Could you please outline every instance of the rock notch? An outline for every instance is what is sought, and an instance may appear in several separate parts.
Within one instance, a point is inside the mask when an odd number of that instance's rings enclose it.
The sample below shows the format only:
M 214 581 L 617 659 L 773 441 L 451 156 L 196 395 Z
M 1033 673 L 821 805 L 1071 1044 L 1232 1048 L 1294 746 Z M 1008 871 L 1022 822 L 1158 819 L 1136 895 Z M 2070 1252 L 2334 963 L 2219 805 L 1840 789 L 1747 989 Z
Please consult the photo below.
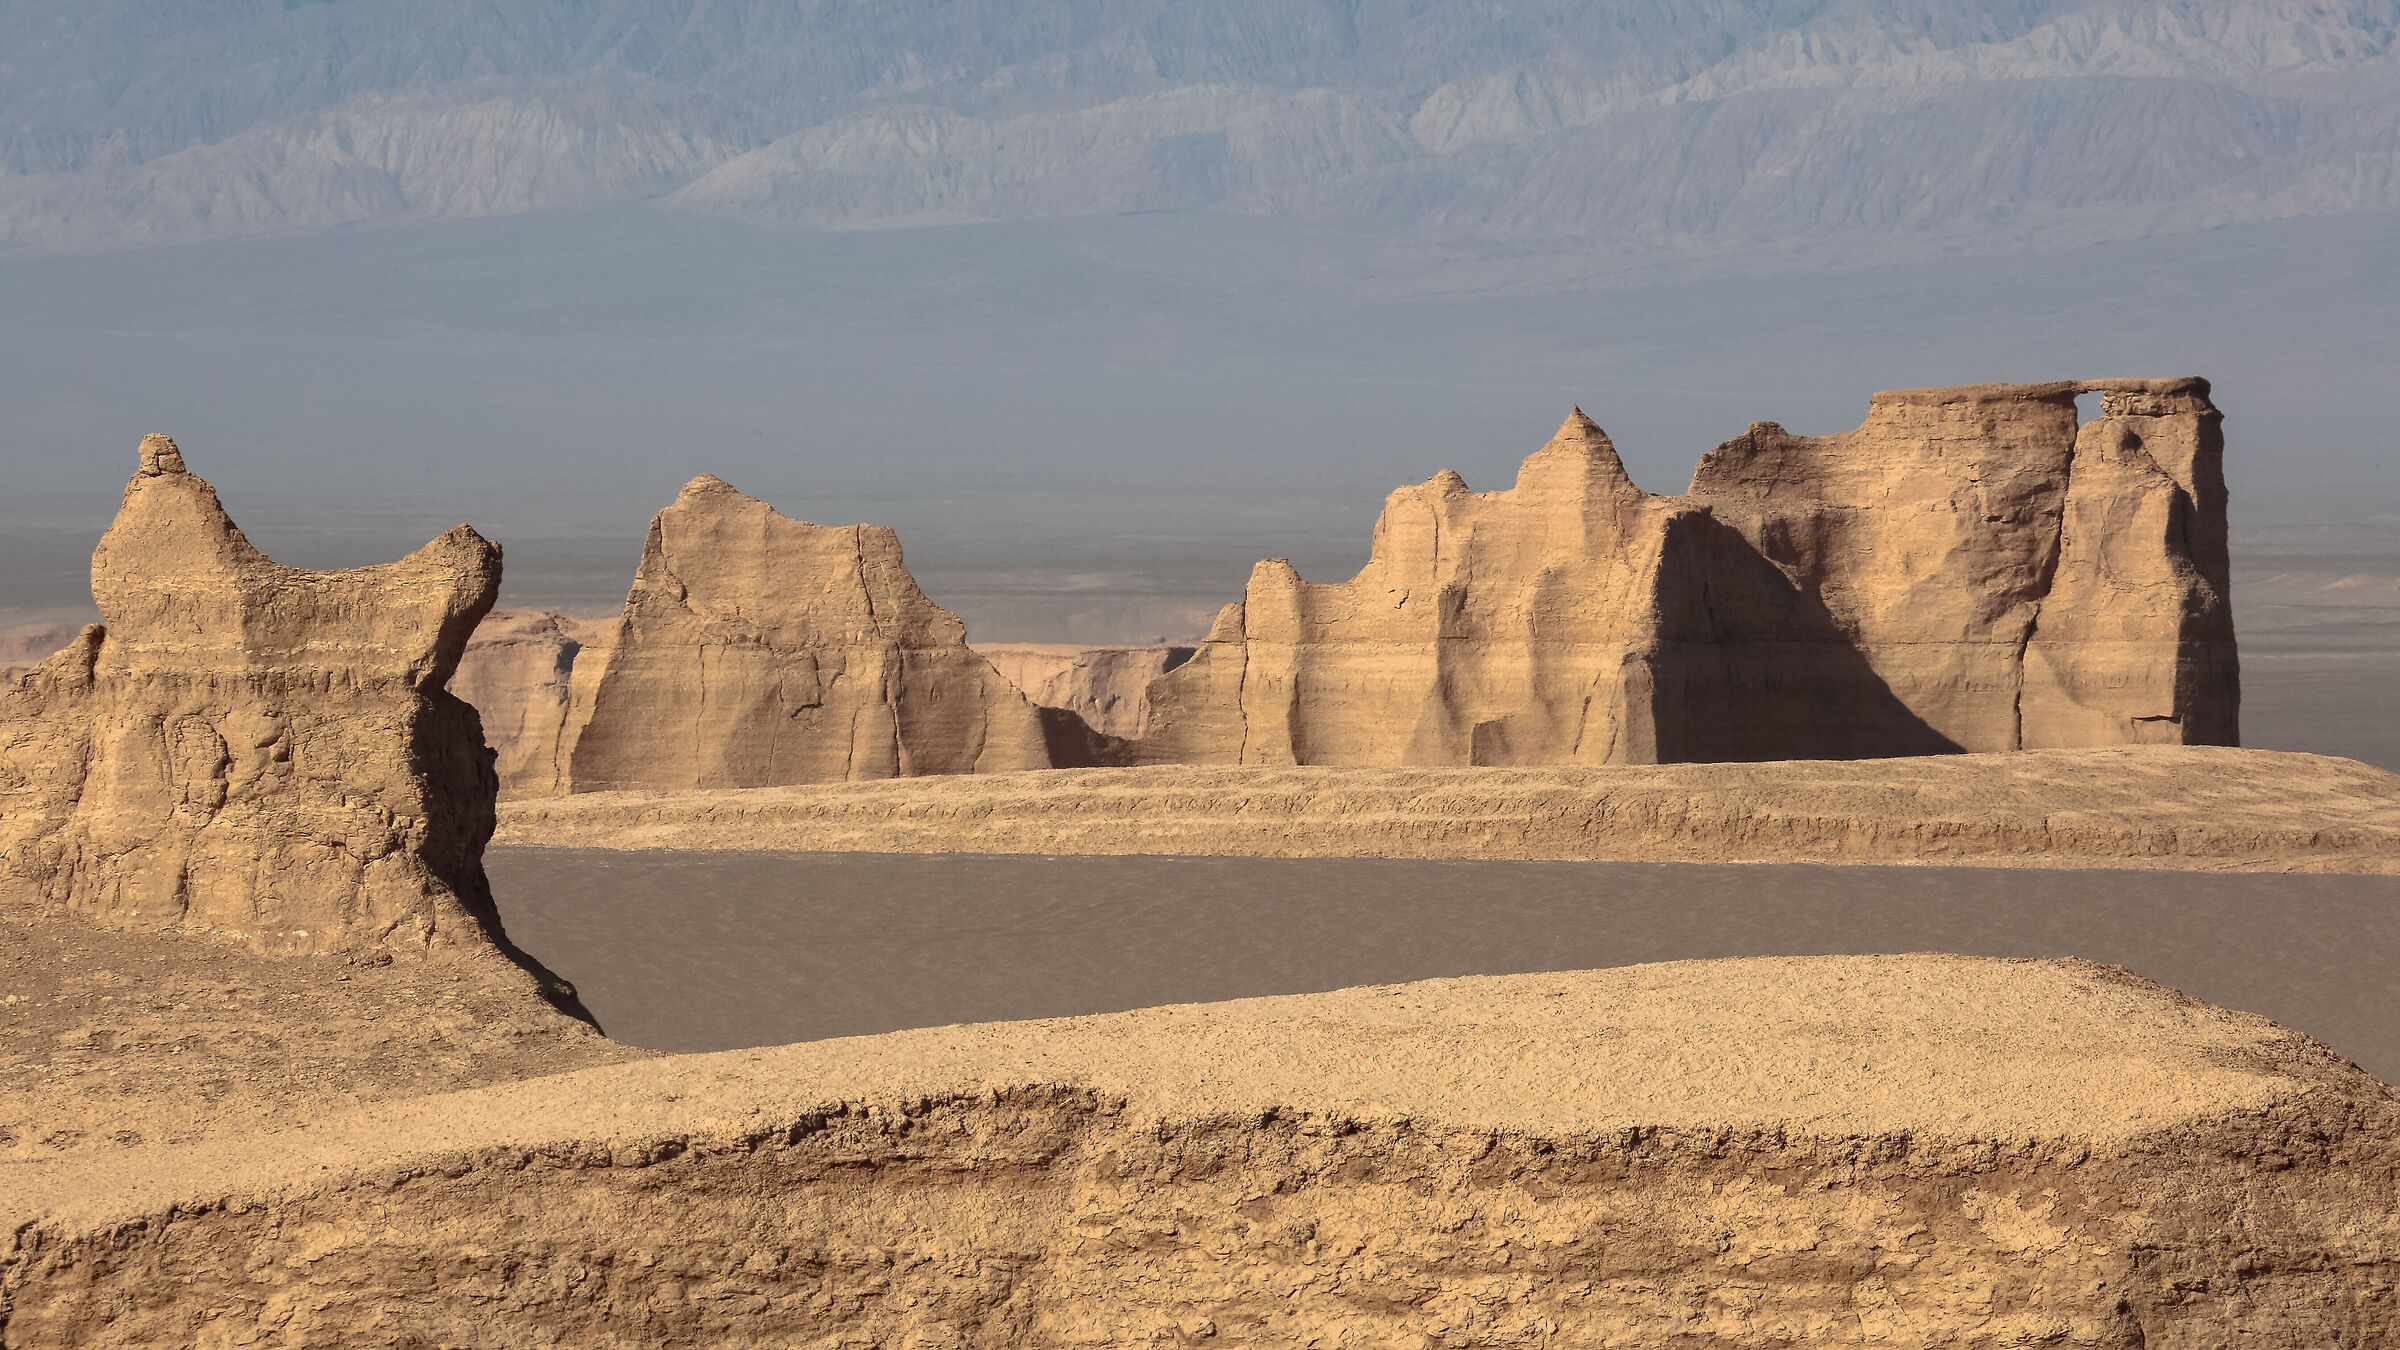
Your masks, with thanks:
M 1507 765 L 1857 757 L 2145 743 L 2236 744 L 2239 677 L 2229 608 L 2219 418 L 2202 379 L 2001 385 L 1877 394 L 1860 429 L 1811 439 L 1763 422 L 1704 457 L 1689 496 L 1652 496 L 1632 484 L 1607 436 L 1577 409 L 1507 491 L 1477 494 L 1449 470 L 1388 497 L 1366 568 L 1340 585 L 1306 583 L 1283 559 L 1264 561 L 1190 663 L 1150 686 L 1148 735 L 1129 752 L 1138 762 L 1366 765 Z M 2103 416 L 2079 430 L 2074 398 L 2102 392 Z
M 501 550 L 463 524 L 395 564 L 317 573 L 279 566 L 255 550 L 166 436 L 146 437 L 118 516 L 93 555 L 92 590 L 104 620 L 0 695 L 0 898 L 12 905 L 80 914 L 114 928 L 214 933 L 268 953 L 446 949 L 483 954 L 504 943 L 480 864 L 493 824 L 494 779 L 475 711 L 444 689 L 472 630 L 494 601 Z
M 1110 647 L 1023 643 L 994 645 L 977 644 L 975 649 L 1038 706 L 1072 712 L 1096 731 L 1111 737 L 1134 739 L 1143 733 L 1147 720 L 1147 689 L 1150 682 L 1180 666 L 1196 652 L 1194 646 L 1159 643 L 1138 646 Z
M 1096 740 L 1069 715 L 1045 715 L 967 644 L 959 618 L 931 602 L 907 572 L 895 532 L 880 526 L 825 527 L 794 520 L 712 476 L 701 475 L 652 520 L 641 563 L 589 702 L 566 732 L 569 790 L 755 787 L 825 781 L 1028 769 L 1091 762 Z

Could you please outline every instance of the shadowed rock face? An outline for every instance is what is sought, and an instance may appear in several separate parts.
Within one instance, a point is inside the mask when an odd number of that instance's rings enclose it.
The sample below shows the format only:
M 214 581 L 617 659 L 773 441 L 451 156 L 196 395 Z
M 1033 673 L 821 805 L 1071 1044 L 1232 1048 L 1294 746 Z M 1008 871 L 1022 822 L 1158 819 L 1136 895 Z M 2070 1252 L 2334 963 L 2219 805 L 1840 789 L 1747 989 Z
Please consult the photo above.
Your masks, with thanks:
M 824 527 L 794 520 L 704 474 L 652 521 L 643 559 L 608 654 L 567 752 L 572 790 L 768 786 L 809 782 L 1037 768 L 1090 759 L 1054 754 L 1042 713 L 966 643 L 960 620 L 928 600 L 905 569 L 895 532 L 879 526 Z
M 260 951 L 327 952 L 367 947 L 488 949 L 499 936 L 480 862 L 493 822 L 494 778 L 474 710 L 444 690 L 472 629 L 494 601 L 501 550 L 462 525 L 394 564 L 321 574 L 279 566 L 254 549 L 165 436 L 150 436 L 115 522 L 93 556 L 93 592 L 104 619 L 0 697 L 0 899 L 83 914 L 111 927 L 203 931 L 237 939 Z
M 1821 438 L 1796 437 L 1767 422 L 1704 456 L 1691 492 L 1815 598 L 1884 686 L 1943 739 L 1973 751 L 2139 743 L 2238 744 L 2238 669 L 2230 611 L 2220 419 L 2202 379 L 1978 386 L 1878 394 L 1857 431 Z M 2102 416 L 2077 428 L 2076 395 L 2102 392 Z
M 1655 497 L 1632 485 L 1606 436 L 1578 410 L 1505 492 L 1474 494 L 1450 471 L 1388 497 L 1367 567 L 1345 584 L 1308 584 L 1280 559 L 1262 563 L 1191 663 L 1152 684 L 1149 735 L 1131 752 L 1140 762 L 1394 765 L 1584 763 L 1831 758 L 2141 743 L 2235 744 L 2239 686 L 2227 592 L 2220 422 L 2199 379 L 1994 386 L 1879 394 L 1858 431 L 1808 439 L 1763 422 L 1704 457 L 1689 496 Z M 2077 430 L 2074 397 L 2103 391 L 2104 417 Z

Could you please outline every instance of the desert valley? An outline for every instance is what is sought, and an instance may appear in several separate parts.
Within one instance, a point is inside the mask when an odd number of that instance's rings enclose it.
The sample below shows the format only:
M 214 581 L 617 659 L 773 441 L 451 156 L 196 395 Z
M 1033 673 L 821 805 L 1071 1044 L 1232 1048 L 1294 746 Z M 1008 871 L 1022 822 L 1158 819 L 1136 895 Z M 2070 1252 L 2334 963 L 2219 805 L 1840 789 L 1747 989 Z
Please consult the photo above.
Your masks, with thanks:
M 254 549 L 173 439 L 150 435 L 90 572 L 101 619 L 16 669 L 1 700 L 0 1345 L 1432 1344 L 2378 1345 L 2400 1336 L 2400 1093 L 2358 1063 L 2394 1052 L 2361 1021 L 2290 1028 L 2079 953 L 1987 955 L 1961 923 L 1938 951 L 1845 934 L 1829 952 L 1561 966 L 1576 895 L 1638 874 L 1523 869 L 1687 866 L 1768 896 L 1807 878 L 1931 911 L 1946 876 L 1991 914 L 2043 894 L 2090 913 L 2143 892 L 2165 937 L 2227 878 L 2277 878 L 2380 915 L 2400 866 L 2400 776 L 2348 759 L 2242 747 L 2220 416 L 2206 380 L 2176 377 L 1880 392 L 1855 431 L 1807 438 L 1762 421 L 1703 456 L 1687 493 L 1644 493 L 1581 409 L 1496 492 L 1447 472 L 1389 495 L 1363 571 L 1329 584 L 1270 558 L 1195 640 L 1110 648 L 979 643 L 912 578 L 891 528 L 807 524 L 701 470 L 652 521 L 619 617 L 497 610 L 503 548 L 464 525 L 388 565 L 319 573 L 281 566 Z M 1440 978 L 1377 979 L 1372 962 L 1241 984 L 1293 930 L 1216 958 L 1155 925 L 1078 959 L 1147 971 L 1084 1015 L 1007 1014 L 776 1045 L 715 1029 L 712 1054 L 623 1041 L 545 934 L 646 914 L 662 949 L 697 922 L 709 877 L 844 878 L 793 938 L 896 959 L 866 1002 L 1007 964 L 989 933 L 1004 866 L 1051 866 L 1238 930 L 1245 889 L 1287 905 L 1353 886 L 1353 924 L 1421 927 Z M 911 905 L 937 897 L 969 966 L 909 969 Z M 1438 965 L 1517 922 L 1506 968 Z M 680 996 L 669 981 L 629 1018 L 665 1028 Z

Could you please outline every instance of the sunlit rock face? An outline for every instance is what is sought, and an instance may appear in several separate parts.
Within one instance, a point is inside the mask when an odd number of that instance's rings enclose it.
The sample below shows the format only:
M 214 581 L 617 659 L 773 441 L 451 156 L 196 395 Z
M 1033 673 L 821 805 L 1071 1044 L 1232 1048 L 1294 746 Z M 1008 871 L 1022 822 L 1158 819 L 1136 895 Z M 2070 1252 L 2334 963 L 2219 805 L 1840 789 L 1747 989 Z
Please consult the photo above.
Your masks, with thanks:
M 1597 763 L 1867 756 L 2143 743 L 2236 744 L 2239 678 L 2228 599 L 2221 424 L 2201 379 L 1984 386 L 1878 394 L 1857 431 L 1809 439 L 1764 422 L 1705 456 L 1688 495 L 1652 496 L 1631 483 L 1606 435 L 1578 410 L 1505 491 L 1477 494 L 1450 471 L 1388 498 L 1367 567 L 1344 584 L 1307 583 L 1282 559 L 1262 563 L 1191 663 L 1152 684 L 1148 733 L 1132 754 L 1146 762 L 1387 765 Z M 2103 416 L 2078 428 L 2075 398 L 2102 392 Z
M 475 711 L 444 688 L 473 629 L 494 600 L 500 577 L 500 549 L 463 525 L 396 563 L 330 573 L 280 567 L 253 548 L 167 437 L 150 436 L 118 516 L 93 556 L 93 594 L 104 619 L 0 696 L 0 901 L 82 913 L 110 926 L 209 932 L 267 951 L 337 951 L 363 947 L 488 949 L 498 932 L 480 862 L 493 822 L 494 777 Z
M 1043 713 L 967 644 L 960 620 L 928 599 L 905 568 L 896 534 L 886 526 L 825 527 L 792 519 L 704 474 L 653 520 L 640 567 L 586 710 L 577 710 L 568 758 L 571 790 L 766 786 L 821 781 L 1042 768 L 1076 757 L 1053 755 Z

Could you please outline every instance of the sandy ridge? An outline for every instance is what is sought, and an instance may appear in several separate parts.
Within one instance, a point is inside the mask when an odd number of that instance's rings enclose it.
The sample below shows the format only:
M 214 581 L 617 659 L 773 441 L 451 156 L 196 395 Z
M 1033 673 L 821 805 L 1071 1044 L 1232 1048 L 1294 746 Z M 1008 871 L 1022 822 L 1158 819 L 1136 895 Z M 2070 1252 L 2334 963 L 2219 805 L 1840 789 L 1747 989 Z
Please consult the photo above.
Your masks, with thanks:
M 2400 1224 L 2388 1205 L 2395 1095 L 2309 1039 L 2093 963 L 1914 956 L 1687 962 L 1615 970 L 1462 979 L 1039 1022 L 966 1026 L 629 1064 L 378 1106 L 286 1131 L 0 1171 L 0 1339 L 13 1348 L 198 1343 L 681 1346 L 776 1343 L 1127 1344 L 1637 1344 L 1695 1334 L 1713 1344 L 2368 1344 L 2391 1331 Z
M 1414 857 L 1421 858 L 1870 863 L 2400 873 L 2400 777 L 2353 761 L 2277 751 L 2155 746 L 1867 760 L 1509 769 L 1201 768 L 1070 770 L 719 791 L 590 794 L 502 803 L 495 844 L 635 849 Z
M 522 1152 L 728 1145 L 829 1112 L 909 1111 L 911 1104 L 1060 1090 L 1101 1095 L 1136 1122 L 1265 1117 L 1288 1111 L 1529 1135 L 1589 1135 L 1641 1129 L 1769 1135 L 1788 1140 L 1914 1139 L 1920 1145 L 2074 1139 L 2107 1147 L 2266 1111 L 2319 1091 L 2388 1106 L 2394 1092 L 2314 1041 L 2254 1015 L 2216 1008 L 2121 970 L 2076 959 L 2030 960 L 1930 955 L 1680 961 L 1593 971 L 1457 978 L 1078 1017 L 955 1026 L 709 1054 L 662 1057 L 375 1106 L 275 1131 L 85 1159 L 11 1165 L 0 1202 L 0 1231 L 35 1222 L 100 1227 L 178 1205 L 202 1207 Z

